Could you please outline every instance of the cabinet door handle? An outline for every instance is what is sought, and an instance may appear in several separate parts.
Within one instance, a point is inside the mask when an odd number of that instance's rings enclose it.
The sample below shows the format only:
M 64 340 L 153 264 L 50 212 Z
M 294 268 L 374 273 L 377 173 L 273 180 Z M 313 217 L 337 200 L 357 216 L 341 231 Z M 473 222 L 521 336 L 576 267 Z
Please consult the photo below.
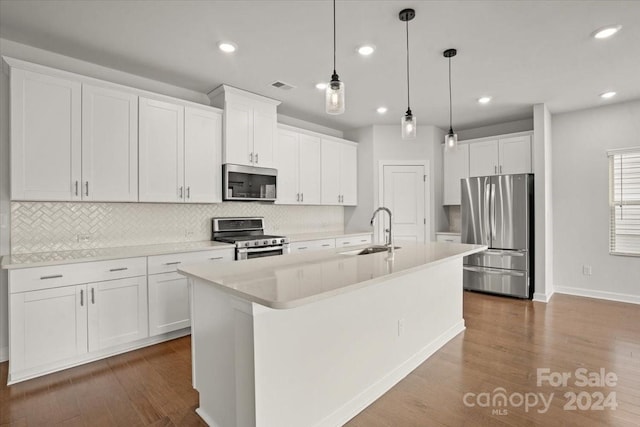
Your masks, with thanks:
M 91 290 L 91 300 L 92 304 L 95 304 L 95 288 L 92 287 Z
M 84 291 L 82 288 L 80 291 L 80 306 L 84 306 Z
M 58 274 L 56 275 L 42 276 L 41 275 L 40 280 L 54 279 L 58 278 L 62 278 L 63 276 L 62 274 Z
M 186 189 L 186 198 L 189 199 L 190 199 L 190 186 L 187 186 Z
M 177 265 L 182 263 L 179 261 L 175 261 L 177 262 L 171 262 L 165 263 L 163 264 L 168 266 L 171 265 Z
M 78 196 L 78 187 L 79 183 L 76 179 L 75 184 L 75 196 Z
M 494 174 L 497 174 L 497 167 L 498 166 L 494 165 Z
M 89 183 L 87 180 L 85 183 L 85 196 L 89 196 Z
M 499 168 L 500 174 L 502 174 L 502 165 L 500 165 Z
M 301 193 L 301 196 L 300 201 L 303 202 L 304 200 L 304 193 Z
M 258 164 L 259 162 L 259 155 L 257 152 L 255 155 L 255 163 Z
M 208 259 L 212 260 L 220 260 L 224 258 L 225 257 L 220 256 L 218 257 L 214 257 Z
M 109 270 L 110 272 L 125 271 L 129 269 L 126 267 L 123 267 L 119 268 L 114 268 Z
M 300 193 L 297 193 L 296 196 L 296 201 L 299 202 L 300 200 Z
M 340 195 L 338 195 L 338 201 L 340 204 L 341 199 Z
M 181 187 L 183 186 L 179 187 L 179 198 L 182 199 L 183 197 L 183 187 Z
M 253 160 L 253 152 L 251 152 L 249 158 L 250 156 L 250 163 L 251 163 L 255 162 Z

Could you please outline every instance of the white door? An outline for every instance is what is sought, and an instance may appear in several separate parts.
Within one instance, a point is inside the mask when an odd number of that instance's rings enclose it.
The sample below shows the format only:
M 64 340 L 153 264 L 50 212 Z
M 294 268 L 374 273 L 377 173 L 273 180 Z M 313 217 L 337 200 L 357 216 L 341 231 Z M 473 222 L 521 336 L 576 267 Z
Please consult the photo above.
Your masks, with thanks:
M 385 165 L 383 173 L 383 205 L 389 208 L 392 213 L 392 227 L 394 242 L 399 243 L 403 241 L 425 243 L 426 222 L 425 207 L 425 166 L 407 165 Z M 387 227 L 388 221 L 386 212 L 379 212 L 377 220 L 377 229 L 380 230 Z
M 530 173 L 532 172 L 531 155 L 531 149 L 530 136 L 524 136 L 501 139 L 499 140 L 500 158 L 500 163 L 499 174 L 513 174 Z
M 498 161 L 499 157 L 498 150 L 498 140 L 491 140 L 489 141 L 470 143 L 469 146 L 469 177 L 494 175 L 498 174 Z
M 181 202 L 184 198 L 184 112 L 184 107 L 177 105 L 140 97 L 139 133 L 139 202 Z
M 254 110 L 253 121 L 253 158 L 255 166 L 264 167 L 274 167 L 274 149 L 277 132 L 277 119 L 275 111 L 262 111 L 259 107 Z
M 321 146 L 321 184 L 322 192 L 321 201 L 323 205 L 337 205 L 341 204 L 340 181 L 340 144 L 334 141 L 322 139 Z
M 340 152 L 341 150 L 340 161 L 341 159 L 340 169 L 340 183 L 342 204 L 347 205 L 357 205 L 357 147 L 345 144 L 341 144 Z
M 88 315 L 88 335 L 89 351 L 95 351 L 144 338 L 148 336 L 147 284 L 145 275 L 137 277 L 121 279 L 89 284 L 87 287 L 89 304 Z
M 11 72 L 11 121 L 10 125 L 11 139 L 11 200 L 48 200 L 80 200 L 81 160 L 81 83 L 13 68 Z
M 253 166 L 253 109 L 251 105 L 243 103 L 227 101 L 225 104 L 224 118 L 225 122 L 225 134 L 223 150 L 223 162 L 235 164 Z
M 35 291 L 11 294 L 10 351 L 11 371 L 16 372 L 26 369 L 61 361 L 87 353 L 87 297 L 85 285 L 78 285 Z
M 157 274 L 148 276 L 149 317 L 149 335 L 152 336 L 185 328 L 190 326 L 190 309 L 188 279 L 184 276 L 176 272 L 169 273 Z
M 299 156 L 298 143 L 298 133 L 287 130 L 280 129 L 278 133 L 278 139 L 276 145 L 276 154 L 278 175 L 277 176 L 277 203 L 282 204 L 298 204 L 300 197 L 298 187 L 298 160 Z
M 82 199 L 90 201 L 115 201 L 130 202 L 138 200 L 138 97 L 132 94 L 111 89 L 96 87 L 84 84 L 82 90 Z
M 221 131 L 222 119 L 220 113 L 193 108 L 185 108 L 184 137 L 184 169 L 185 201 L 193 203 L 218 203 L 222 201 L 221 162 Z
M 299 187 L 301 195 L 301 203 L 306 204 L 319 205 L 321 202 L 321 141 L 319 137 L 302 134 L 300 134 L 299 147 Z

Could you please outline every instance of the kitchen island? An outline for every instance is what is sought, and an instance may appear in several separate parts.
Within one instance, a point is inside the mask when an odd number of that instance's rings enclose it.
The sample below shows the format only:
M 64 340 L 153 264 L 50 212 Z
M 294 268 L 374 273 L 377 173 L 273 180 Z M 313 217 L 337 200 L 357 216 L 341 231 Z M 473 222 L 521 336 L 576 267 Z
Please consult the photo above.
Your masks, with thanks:
M 403 242 L 393 255 L 387 252 L 358 255 L 359 249 L 338 249 L 257 259 L 215 265 L 194 264 L 177 270 L 190 278 L 192 294 L 192 336 L 193 382 L 200 395 L 198 414 L 211 426 L 341 426 L 389 389 L 457 334 L 464 330 L 462 311 L 462 260 L 464 256 L 484 250 L 486 246 L 442 243 L 411 244 Z

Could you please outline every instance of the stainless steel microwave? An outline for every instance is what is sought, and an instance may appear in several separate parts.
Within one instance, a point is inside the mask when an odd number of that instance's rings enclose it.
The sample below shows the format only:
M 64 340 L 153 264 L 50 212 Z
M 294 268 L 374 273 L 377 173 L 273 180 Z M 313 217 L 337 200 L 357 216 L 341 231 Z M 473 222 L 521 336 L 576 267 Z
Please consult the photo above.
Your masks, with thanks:
M 223 200 L 228 201 L 275 201 L 277 194 L 277 169 L 254 167 L 232 164 L 223 164 Z

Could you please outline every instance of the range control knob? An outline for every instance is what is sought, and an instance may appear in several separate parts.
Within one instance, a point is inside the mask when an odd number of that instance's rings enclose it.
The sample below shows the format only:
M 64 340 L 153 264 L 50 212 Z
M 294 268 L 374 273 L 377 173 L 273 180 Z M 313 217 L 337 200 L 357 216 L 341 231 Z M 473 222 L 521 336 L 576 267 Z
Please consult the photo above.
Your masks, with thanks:
M 254 246 L 257 246 L 261 243 L 259 241 L 255 241 L 254 244 Z
M 281 239 L 280 241 L 281 243 L 285 243 L 285 239 Z
M 248 242 L 247 242 L 243 244 L 245 245 L 243 246 L 247 247 L 251 244 Z
M 278 243 L 277 240 L 274 239 L 274 241 L 273 239 L 271 243 L 274 244 Z
M 264 240 L 263 243 L 264 245 L 268 245 L 269 243 L 269 241 L 268 240 Z

